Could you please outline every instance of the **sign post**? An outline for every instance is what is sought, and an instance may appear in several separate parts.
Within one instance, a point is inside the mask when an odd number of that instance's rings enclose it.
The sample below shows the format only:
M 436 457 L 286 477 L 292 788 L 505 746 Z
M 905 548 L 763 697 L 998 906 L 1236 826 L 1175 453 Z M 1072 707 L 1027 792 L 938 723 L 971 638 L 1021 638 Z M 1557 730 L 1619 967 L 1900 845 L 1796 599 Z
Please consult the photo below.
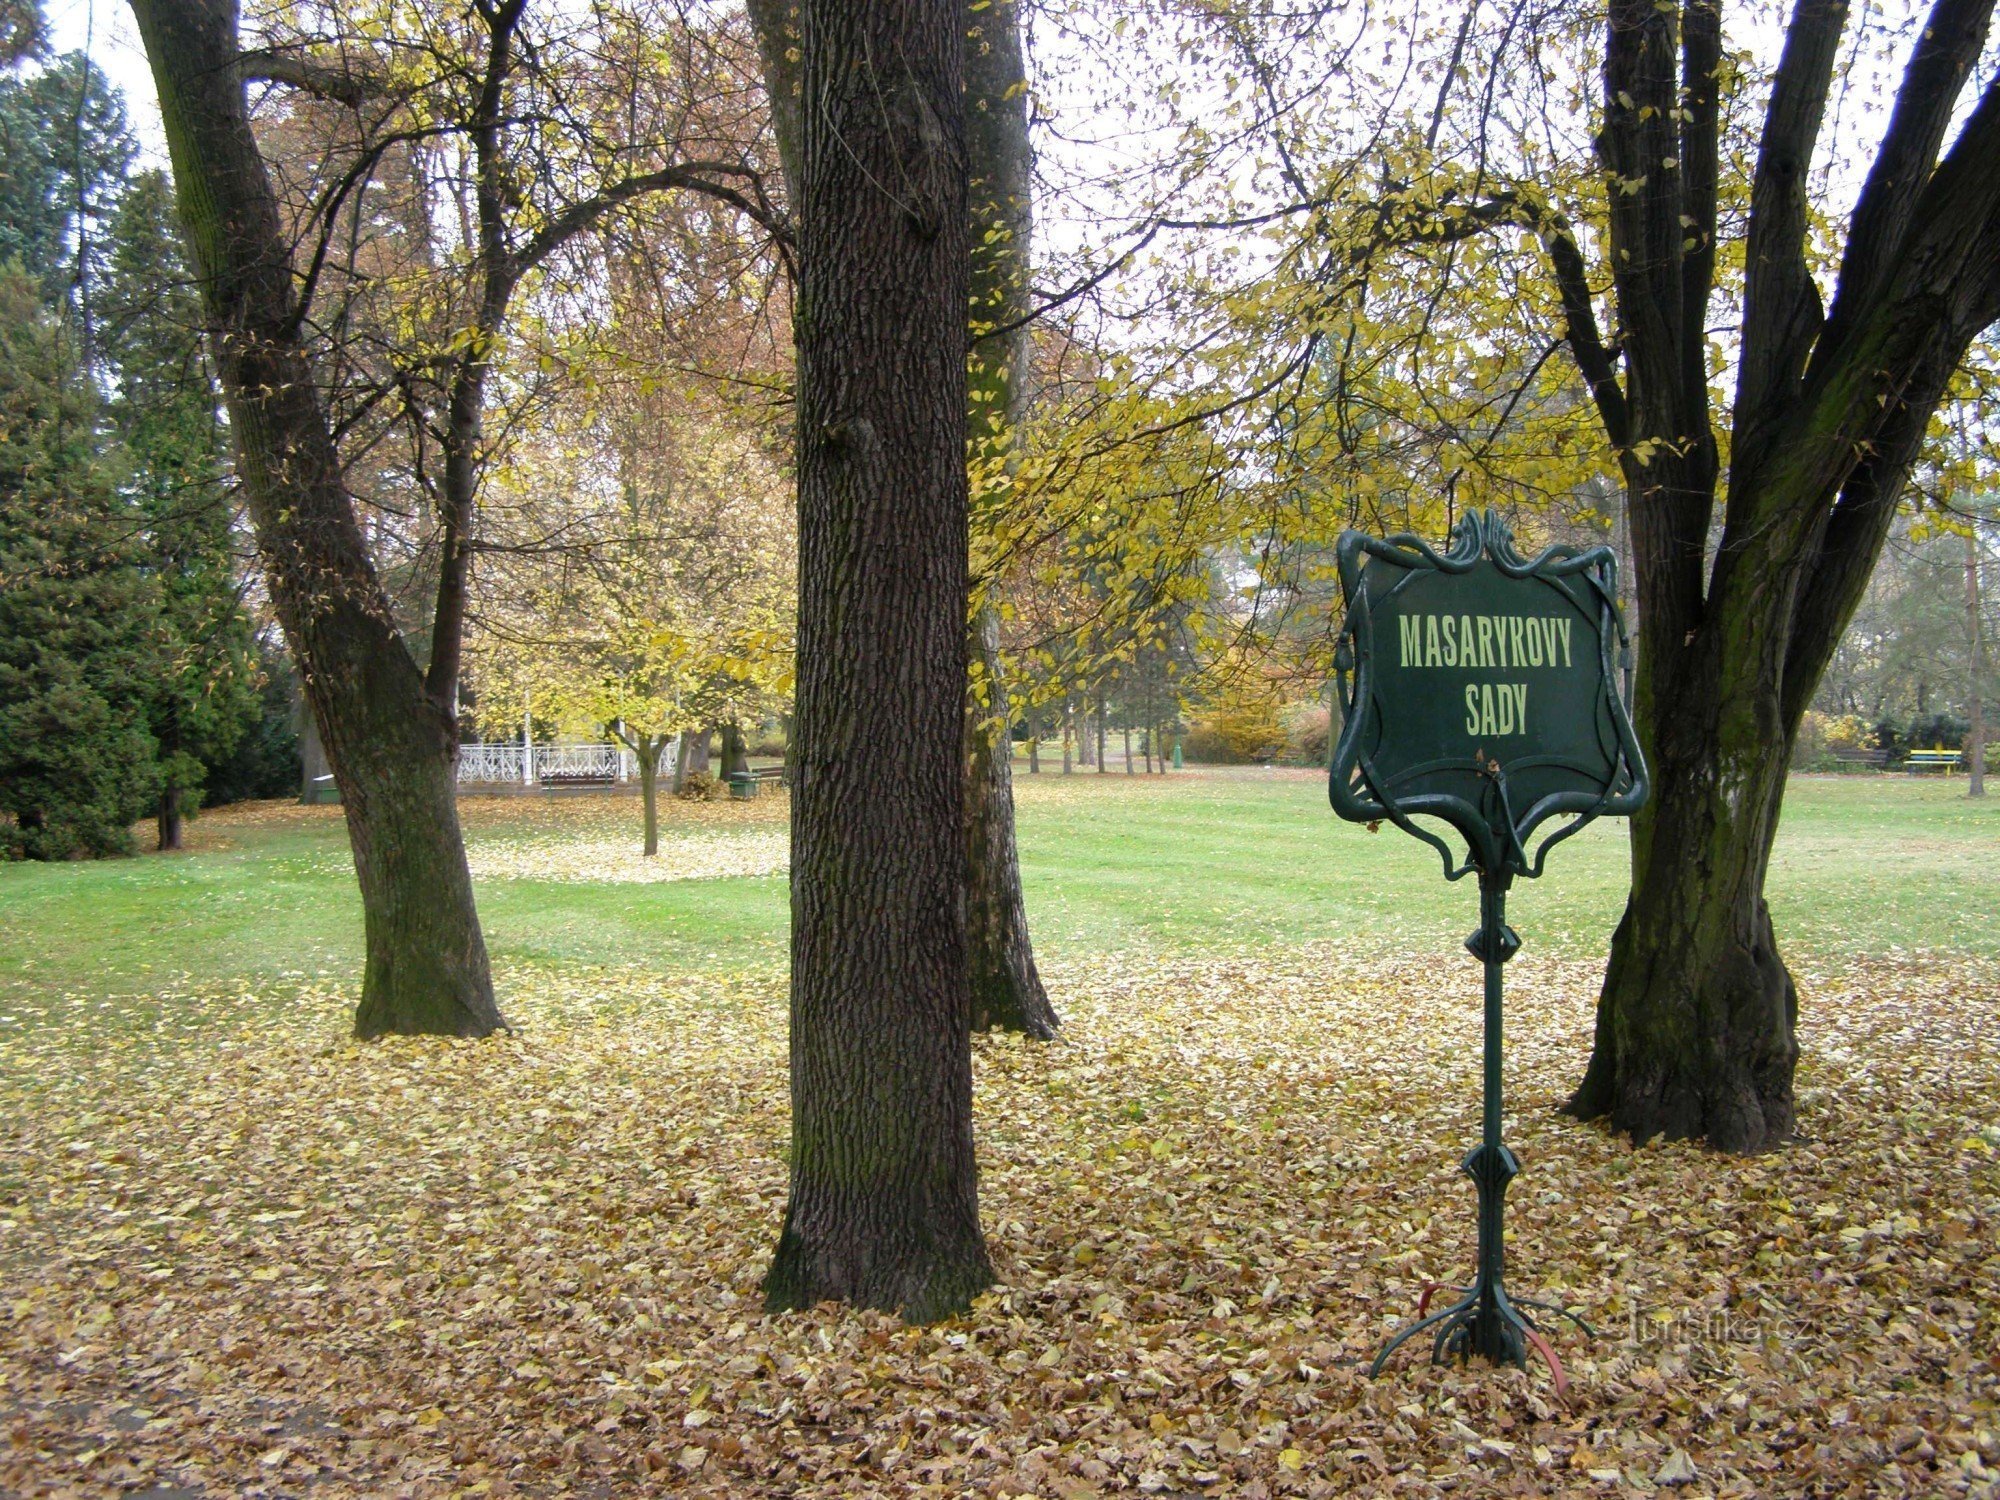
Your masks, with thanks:
M 1335 667 L 1345 721 L 1330 767 L 1330 801 L 1342 818 L 1374 824 L 1386 820 L 1438 850 L 1448 881 L 1478 874 L 1481 924 L 1465 944 L 1485 969 L 1482 1141 L 1462 1162 L 1478 1191 L 1478 1261 L 1473 1283 L 1449 1308 L 1429 1314 L 1430 1289 L 1420 1303 L 1418 1319 L 1385 1344 L 1369 1372 L 1377 1375 L 1397 1348 L 1420 1332 L 1431 1331 L 1433 1362 L 1475 1354 L 1524 1367 L 1529 1344 L 1547 1360 L 1560 1390 L 1567 1386 L 1560 1363 L 1523 1306 L 1575 1317 L 1562 1308 L 1509 1296 L 1504 1288 L 1503 1196 L 1520 1163 L 1502 1141 L 1502 969 L 1521 943 L 1505 919 L 1505 895 L 1515 878 L 1539 878 L 1549 849 L 1600 815 L 1628 815 L 1644 802 L 1648 779 L 1619 685 L 1629 688 L 1629 648 L 1616 604 L 1616 560 L 1609 548 L 1552 547 L 1529 561 L 1516 552 L 1509 530 L 1496 514 L 1472 512 L 1460 519 L 1443 554 L 1411 534 L 1377 538 L 1349 530 L 1336 552 L 1347 611 Z M 1465 841 L 1462 854 L 1419 818 L 1438 821 Z M 1530 853 L 1528 844 L 1541 824 L 1567 818 Z

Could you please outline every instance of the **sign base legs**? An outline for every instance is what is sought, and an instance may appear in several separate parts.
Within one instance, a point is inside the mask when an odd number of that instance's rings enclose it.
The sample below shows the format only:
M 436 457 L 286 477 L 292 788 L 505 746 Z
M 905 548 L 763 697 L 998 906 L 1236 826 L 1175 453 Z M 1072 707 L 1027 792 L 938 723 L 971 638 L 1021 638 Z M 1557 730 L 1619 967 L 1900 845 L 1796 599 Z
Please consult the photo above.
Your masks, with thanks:
M 1520 1170 L 1518 1159 L 1501 1141 L 1502 966 L 1519 950 L 1520 938 L 1505 922 L 1505 895 L 1510 877 L 1481 872 L 1481 927 L 1466 940 L 1466 948 L 1483 961 L 1485 984 L 1483 1141 L 1465 1157 L 1461 1168 L 1474 1181 L 1478 1194 L 1478 1265 L 1471 1288 L 1456 1288 L 1462 1298 L 1436 1314 L 1427 1312 L 1437 1285 L 1425 1287 L 1417 1321 L 1398 1332 L 1382 1349 L 1369 1369 L 1371 1378 L 1379 1374 L 1397 1348 L 1421 1332 L 1431 1332 L 1433 1364 L 1475 1355 L 1524 1368 L 1531 1346 L 1550 1366 L 1558 1394 L 1566 1394 L 1568 1381 L 1559 1359 L 1534 1322 L 1519 1309 L 1530 1306 L 1574 1320 L 1588 1334 L 1593 1333 L 1582 1319 L 1560 1307 L 1527 1299 L 1510 1299 L 1504 1288 L 1504 1202 L 1507 1186 Z

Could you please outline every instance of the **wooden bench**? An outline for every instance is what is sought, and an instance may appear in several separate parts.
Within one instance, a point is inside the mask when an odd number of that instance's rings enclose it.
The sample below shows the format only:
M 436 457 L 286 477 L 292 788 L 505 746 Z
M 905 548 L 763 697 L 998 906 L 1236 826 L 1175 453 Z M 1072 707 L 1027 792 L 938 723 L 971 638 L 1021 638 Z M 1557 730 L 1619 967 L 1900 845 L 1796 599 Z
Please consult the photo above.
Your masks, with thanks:
M 1844 748 L 1835 748 L 1830 751 L 1832 758 L 1844 764 L 1863 765 L 1886 767 L 1890 758 L 1890 752 L 1883 748 Z
M 1947 774 L 1959 768 L 1963 758 L 1963 751 L 1938 748 L 1910 750 L 1905 757 L 1904 768 L 1908 774 L 1919 774 L 1927 770 L 1937 770 Z
M 615 777 L 611 772 L 559 770 L 543 772 L 539 778 L 540 784 L 547 787 L 592 786 L 607 786 L 615 784 Z

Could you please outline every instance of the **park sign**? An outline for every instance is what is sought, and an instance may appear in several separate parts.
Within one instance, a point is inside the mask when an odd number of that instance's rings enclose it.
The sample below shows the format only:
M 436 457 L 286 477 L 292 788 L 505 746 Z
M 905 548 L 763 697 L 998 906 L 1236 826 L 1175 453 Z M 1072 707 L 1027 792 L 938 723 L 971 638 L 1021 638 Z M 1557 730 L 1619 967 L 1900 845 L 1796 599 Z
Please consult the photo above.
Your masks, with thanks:
M 1616 682 L 1626 643 L 1615 600 L 1615 559 L 1608 548 L 1553 547 L 1529 561 L 1517 556 L 1506 525 L 1494 513 L 1464 515 L 1442 555 L 1411 534 L 1381 539 L 1350 530 L 1341 536 L 1336 557 L 1349 612 L 1341 643 L 1345 725 L 1333 758 L 1330 796 L 1341 817 L 1364 822 L 1390 821 L 1439 848 L 1451 879 L 1477 869 L 1535 877 L 1549 846 L 1595 816 L 1629 814 L 1646 795 L 1643 763 Z M 1419 814 L 1442 819 L 1467 840 L 1465 862 L 1429 830 L 1409 821 Z M 1575 818 L 1529 859 L 1526 845 L 1539 824 L 1565 814 Z
M 1381 539 L 1351 530 L 1341 536 L 1336 554 L 1347 611 L 1335 660 L 1344 724 L 1330 764 L 1329 799 L 1340 816 L 1372 825 L 1387 820 L 1439 850 L 1449 881 L 1477 871 L 1481 895 L 1480 926 L 1465 942 L 1484 967 L 1483 1138 L 1462 1163 L 1478 1189 L 1478 1262 L 1473 1284 L 1445 1309 L 1429 1314 L 1430 1290 L 1420 1300 L 1418 1320 L 1388 1340 L 1370 1370 L 1377 1375 L 1401 1343 L 1429 1331 L 1434 1361 L 1473 1354 L 1522 1366 L 1530 1344 L 1548 1361 L 1560 1391 L 1567 1383 L 1556 1354 L 1524 1308 L 1537 1308 L 1587 1324 L 1563 1307 L 1509 1296 L 1504 1287 L 1504 1195 L 1520 1164 L 1501 1140 L 1502 967 L 1521 945 L 1505 918 L 1505 894 L 1514 877 L 1538 878 L 1550 848 L 1598 816 L 1630 814 L 1647 796 L 1646 773 L 1619 684 L 1629 685 L 1629 650 L 1617 606 L 1615 557 L 1608 548 L 1551 547 L 1529 561 L 1516 553 L 1508 527 L 1494 513 L 1466 513 L 1443 554 L 1408 533 Z M 1463 857 L 1418 817 L 1440 820 L 1466 840 Z M 1541 824 L 1567 817 L 1532 853 L 1528 845 Z

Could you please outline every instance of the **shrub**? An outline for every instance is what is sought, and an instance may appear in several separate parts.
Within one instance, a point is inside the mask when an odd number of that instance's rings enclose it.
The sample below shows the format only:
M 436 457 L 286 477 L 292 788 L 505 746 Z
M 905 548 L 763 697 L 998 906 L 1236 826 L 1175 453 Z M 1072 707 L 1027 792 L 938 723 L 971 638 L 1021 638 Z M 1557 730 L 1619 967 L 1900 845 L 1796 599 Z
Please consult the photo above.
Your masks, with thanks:
M 1304 766 L 1325 765 L 1329 759 L 1331 727 L 1331 712 L 1325 704 L 1315 701 L 1305 701 L 1287 705 L 1282 714 L 1285 734 L 1285 760 L 1290 764 Z
M 707 772 L 696 770 L 688 773 L 675 794 L 680 800 L 693 802 L 712 800 L 720 784 L 715 777 Z

